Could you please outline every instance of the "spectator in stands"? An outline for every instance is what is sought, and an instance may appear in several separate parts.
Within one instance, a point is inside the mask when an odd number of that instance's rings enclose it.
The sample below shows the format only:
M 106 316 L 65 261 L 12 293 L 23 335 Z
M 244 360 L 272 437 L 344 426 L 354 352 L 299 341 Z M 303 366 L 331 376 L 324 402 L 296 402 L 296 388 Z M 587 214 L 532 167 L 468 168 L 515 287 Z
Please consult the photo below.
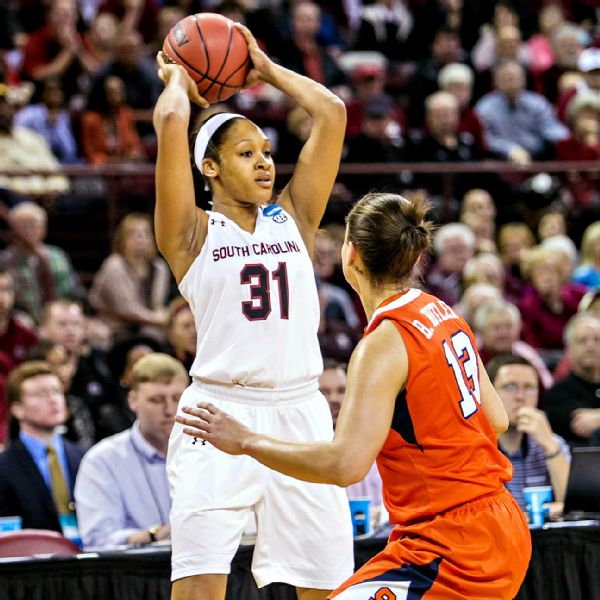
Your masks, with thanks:
M 375 0 L 375 2 L 361 7 L 360 23 L 353 46 L 354 50 L 375 50 L 386 56 L 390 60 L 401 60 L 411 49 L 407 42 L 414 25 L 414 21 L 409 2 L 402 0 Z
M 521 270 L 522 261 L 527 251 L 533 247 L 535 243 L 535 239 L 533 233 L 527 224 L 520 222 L 512 222 L 504 224 L 499 230 L 498 235 L 498 246 L 501 258 L 505 266 L 506 271 L 505 284 L 505 294 L 508 300 L 512 301 L 516 301 L 520 300 L 526 286 L 526 283 Z
M 0 516 L 18 515 L 22 517 L 22 527 L 62 531 L 60 517 L 74 514 L 73 487 L 83 452 L 80 447 L 63 439 L 56 431 L 66 420 L 66 404 L 60 380 L 47 363 L 39 361 L 27 361 L 12 371 L 7 381 L 7 390 L 11 415 L 18 423 L 19 431 L 18 436 L 0 456 Z
M 385 92 L 385 83 L 386 77 L 385 66 L 379 62 L 367 62 L 356 65 L 350 72 L 354 90 L 353 98 L 347 104 L 347 136 L 352 137 L 360 134 L 362 121 L 364 117 L 366 107 L 372 100 L 384 97 L 390 99 L 392 120 L 399 125 L 401 131 L 405 133 L 407 126 L 406 117 L 401 107 L 389 96 Z
M 511 3 L 505 0 L 501 0 L 495 3 L 492 24 L 487 24 L 482 26 L 479 39 L 473 48 L 471 55 L 471 59 L 475 69 L 479 72 L 492 68 L 497 62 L 497 55 L 498 35 L 501 30 L 506 27 L 516 28 L 520 33 L 520 20 L 519 15 Z M 526 56 L 526 49 L 519 50 L 520 56 L 525 62 Z
M 117 37 L 115 48 L 115 59 L 99 72 L 92 85 L 89 96 L 102 95 L 105 79 L 110 76 L 118 77 L 124 82 L 126 99 L 125 104 L 134 110 L 134 116 L 137 116 L 138 111 L 148 111 L 153 107 L 163 86 L 157 76 L 153 58 L 145 56 L 142 35 L 136 31 L 130 31 Z
M 559 93 L 558 83 L 561 77 L 566 73 L 577 70 L 578 58 L 584 48 L 582 41 L 585 37 L 585 33 L 582 28 L 570 23 L 562 23 L 555 32 L 552 38 L 553 52 L 555 60 L 553 65 L 542 73 L 537 79 L 536 86 L 538 92 L 543 95 L 554 105 L 558 99 Z
M 170 537 L 169 513 L 171 504 L 165 462 L 169 437 L 180 398 L 189 383 L 187 371 L 179 361 L 163 353 L 151 353 L 140 359 L 133 368 L 131 387 L 128 398 L 131 409 L 136 415 L 136 420 L 131 428 L 108 438 L 93 447 L 83 459 L 76 481 L 75 494 L 81 535 L 85 546 L 104 547 L 125 544 L 144 544 L 162 540 Z
M 144 157 L 144 151 L 139 137 L 136 130 L 132 110 L 126 105 L 125 91 L 123 81 L 117 76 L 108 76 L 96 95 L 90 96 L 87 111 L 82 115 L 81 137 L 83 153 L 87 161 L 91 164 L 120 163 L 124 162 L 141 161 Z
M 584 232 L 581 244 L 581 263 L 575 270 L 573 274 L 573 281 L 584 285 L 588 288 L 593 288 L 600 287 L 600 221 L 596 221 L 587 227 Z
M 114 58 L 115 52 L 115 47 L 118 35 L 118 22 L 114 15 L 105 12 L 97 15 L 94 19 L 89 28 L 84 34 L 84 39 L 89 51 L 90 56 L 93 62 L 93 72 L 97 73 L 107 66 Z
M 443 26 L 435 34 L 431 48 L 431 56 L 418 62 L 414 73 L 411 78 L 408 88 L 409 105 L 407 112 L 411 128 L 418 128 L 422 126 L 424 118 L 424 109 L 425 99 L 438 90 L 438 78 L 440 70 L 447 64 L 463 62 L 464 52 L 462 48 L 459 33 L 451 27 Z
M 493 76 L 494 68 L 506 62 L 513 61 L 523 66 L 524 72 L 526 76 L 526 87 L 530 88 L 533 83 L 530 79 L 530 74 L 528 70 L 528 64 L 529 60 L 525 48 L 522 43 L 522 34 L 519 28 L 513 25 L 506 25 L 498 28 L 496 42 L 494 62 L 490 67 L 478 72 L 476 82 L 475 94 L 478 99 L 489 92 L 493 90 Z
M 119 385 L 114 398 L 110 403 L 105 404 L 101 407 L 102 421 L 108 435 L 116 434 L 132 426 L 135 420 L 135 415 L 129 407 L 128 396 L 131 385 L 132 372 L 135 365 L 141 358 L 153 352 L 161 352 L 165 349 L 153 339 L 139 336 L 127 338 L 114 344 L 107 354 L 106 360 L 114 381 Z
M 89 295 L 90 304 L 97 310 L 100 316 L 110 327 L 115 339 L 136 335 L 147 335 L 161 341 L 165 341 L 164 326 L 167 320 L 166 306 L 169 290 L 170 276 L 168 267 L 162 258 L 158 257 L 150 217 L 141 213 L 130 213 L 119 223 L 113 238 L 113 252 L 104 262 L 94 278 Z
M 59 163 L 46 141 L 41 135 L 31 130 L 15 125 L 14 120 L 15 109 L 12 97 L 7 86 L 0 86 L 0 170 L 5 171 L 16 169 L 58 171 Z M 62 175 L 18 175 L 14 176 L 6 175 L 0 175 L 0 189 L 7 189 L 14 197 L 10 203 L 14 204 L 23 199 L 21 196 L 33 196 L 43 200 L 51 200 L 69 191 L 69 181 Z
M 571 362 L 570 373 L 566 378 L 556 381 L 544 397 L 544 406 L 554 431 L 563 437 L 573 446 L 586 445 L 600 427 L 600 320 L 592 314 L 584 312 L 576 315 L 569 322 L 565 330 L 565 342 L 566 352 Z
M 425 118 L 426 130 L 424 136 L 416 139 L 410 153 L 410 161 L 421 162 L 469 162 L 481 159 L 482 155 L 476 145 L 473 136 L 459 132 L 460 114 L 459 103 L 455 96 L 448 92 L 438 91 L 427 98 L 425 104 Z M 475 185 L 480 185 L 484 182 L 477 179 L 485 179 L 476 174 L 470 173 L 466 174 L 451 175 L 453 193 L 455 199 L 462 198 L 466 191 Z M 444 189 L 444 181 L 441 176 L 437 176 L 433 174 L 424 174 L 415 178 L 416 185 L 425 189 L 434 197 L 441 197 Z
M 98 14 L 108 13 L 114 16 L 119 23 L 119 36 L 133 31 L 142 33 L 144 43 L 150 43 L 154 38 L 157 26 L 157 17 L 160 3 L 155 0 L 99 0 L 97 5 Z
M 318 37 L 321 15 L 320 7 L 312 1 L 304 0 L 293 4 L 291 11 L 291 37 L 278 53 L 282 65 L 290 69 L 308 77 L 330 88 L 347 84 L 346 76 Z
M 346 387 L 346 364 L 330 359 L 325 359 L 323 372 L 319 377 L 319 389 L 327 401 L 332 415 L 334 430 L 336 425 L 338 416 L 344 399 Z M 364 480 L 351 485 L 346 488 L 348 498 L 369 498 L 371 502 L 372 521 L 377 524 L 387 519 L 387 513 L 383 505 L 381 478 L 375 461 Z
M 343 402 L 346 389 L 346 364 L 327 358 L 324 361 L 323 373 L 319 376 L 319 389 L 327 401 L 332 415 L 333 427 L 335 428 L 340 410 Z
M 555 206 L 551 206 L 543 212 L 539 219 L 537 229 L 537 236 L 541 243 L 542 242 L 550 237 L 559 236 L 563 236 L 567 234 L 567 229 L 566 216 L 564 211 L 561 207 Z
M 21 321 L 14 312 L 15 290 L 13 277 L 10 271 L 0 263 L 0 356 L 2 356 L 2 363 L 8 371 L 15 367 L 25 359 L 29 348 L 36 344 L 38 337 L 36 332 Z
M 568 281 L 570 274 L 565 273 L 564 259 L 554 250 L 538 246 L 529 251 L 523 261 L 523 272 L 530 284 L 525 290 L 519 306 L 523 321 L 522 339 L 537 349 L 560 351 L 563 346 L 563 333 L 567 322 L 576 313 L 579 302 L 586 291 L 585 287 Z
M 27 358 L 31 361 L 42 361 L 47 362 L 61 381 L 67 405 L 67 419 L 65 423 L 64 437 L 68 440 L 78 444 L 85 451 L 95 443 L 95 426 L 90 410 L 82 399 L 70 393 L 71 384 L 77 366 L 76 361 L 63 345 L 47 340 L 42 340 L 30 349 Z
M 37 342 L 37 333 L 24 324 L 15 316 L 14 307 L 14 284 L 11 274 L 0 263 L 0 447 L 3 448 L 7 439 L 8 409 L 5 391 L 5 378 L 12 369 L 25 359 L 28 349 Z
M 320 317 L 318 333 L 318 338 L 321 354 L 326 358 L 330 358 L 340 362 L 347 362 L 360 339 L 357 329 L 350 326 L 343 320 L 335 318 L 326 318 L 327 310 L 332 306 L 331 301 L 331 297 L 326 293 L 327 285 L 323 291 L 323 285 L 318 286 L 318 290 L 320 310 Z
M 12 242 L 0 255 L 0 263 L 11 272 L 15 285 L 15 306 L 30 315 L 35 321 L 39 322 L 45 302 L 60 298 L 77 298 L 82 296 L 83 290 L 69 258 L 60 248 L 43 243 L 47 232 L 47 212 L 34 202 L 26 201 L 9 210 L 9 220 L 14 233 Z
M 487 283 L 497 288 L 502 291 L 504 287 L 504 279 L 505 273 L 503 265 L 500 259 L 495 253 L 489 252 L 480 252 L 471 257 L 465 264 L 462 276 L 465 287 L 478 283 Z
M 300 106 L 295 106 L 288 114 L 286 118 L 286 129 L 282 132 L 276 151 L 276 156 L 279 162 L 283 164 L 294 164 L 298 159 L 301 150 L 308 138 L 312 127 L 312 117 Z
M 571 280 L 573 272 L 578 260 L 578 254 L 576 245 L 571 238 L 566 235 L 553 235 L 542 240 L 540 244 L 541 248 L 548 250 L 556 254 L 561 266 L 564 280 Z
M 478 150 L 483 151 L 487 148 L 482 122 L 476 112 L 472 109 L 471 104 L 474 80 L 473 73 L 469 66 L 459 63 L 452 63 L 443 67 L 438 74 L 438 83 L 440 90 L 451 93 L 457 100 L 459 105 L 460 115 L 458 130 L 461 133 L 471 135 Z
M 533 365 L 539 376 L 544 389 L 548 389 L 553 383 L 553 377 L 538 352 L 528 344 L 520 339 L 522 320 L 518 309 L 515 305 L 501 298 L 495 301 L 479 307 L 474 316 L 474 329 L 478 337 L 478 350 L 485 365 L 494 357 L 505 354 L 513 354 L 526 360 Z
M 172 28 L 189 13 L 185 11 L 179 6 L 163 6 L 160 9 L 157 18 L 157 27 L 153 46 L 153 50 L 156 52 L 162 50 L 164 40 Z M 235 19 L 243 23 L 243 19 Z
M 557 104 L 557 112 L 559 117 L 564 120 L 568 110 L 570 102 L 579 94 L 590 92 L 598 97 L 600 94 L 600 48 L 590 47 L 582 51 L 579 56 L 577 63 L 578 70 L 581 76 L 577 81 L 575 85 L 567 88 L 559 97 Z
M 474 331 L 475 329 L 474 319 L 480 306 L 488 305 L 493 302 L 502 300 L 502 293 L 499 288 L 488 283 L 473 283 L 466 288 L 463 293 L 459 302 L 453 306 L 454 310 L 460 314 L 469 324 Z
M 334 278 L 339 257 L 334 239 L 327 230 L 319 230 L 316 235 L 313 262 L 317 284 L 321 314 L 318 337 L 323 356 L 335 359 L 341 362 L 347 362 L 359 338 L 358 330 L 360 322 L 351 298 L 346 290 L 330 282 Z
M 406 148 L 400 125 L 394 120 L 392 103 L 388 96 L 384 95 L 373 99 L 366 104 L 362 121 L 360 134 L 348 140 L 344 162 L 351 163 L 372 163 L 403 162 L 406 158 Z M 393 189 L 403 185 L 403 174 L 401 173 L 387 174 L 349 175 L 343 178 L 346 184 L 357 197 L 371 189 Z
M 75 0 L 55 0 L 48 4 L 48 11 L 45 25 L 28 35 L 26 44 L 23 51 L 23 65 L 22 69 L 24 76 L 39 84 L 49 78 L 60 78 L 67 98 L 69 99 L 78 93 L 81 76 L 93 72 L 95 63 L 89 52 L 84 39 L 77 29 L 78 11 Z
M 195 357 L 197 345 L 197 336 L 193 314 L 188 304 L 185 299 L 179 296 L 174 299 L 169 303 L 168 310 L 168 318 L 166 326 L 166 335 L 171 351 L 170 353 L 184 365 L 189 372 Z
M 559 3 L 550 3 L 542 7 L 539 12 L 538 19 L 538 32 L 529 38 L 527 42 L 527 47 L 530 60 L 530 66 L 534 74 L 541 74 L 548 69 L 554 64 L 554 35 L 565 22 L 564 10 Z
M 25 106 L 15 116 L 14 121 L 15 127 L 22 127 L 36 132 L 44 138 L 50 149 L 59 162 L 65 164 L 78 162 L 78 150 L 73 132 L 70 114 L 64 107 L 64 94 L 60 80 L 56 78 L 48 78 L 42 83 L 41 102 Z
M 596 317 L 600 319 L 600 287 L 596 287 L 589 290 L 584 296 L 580 302 L 578 309 L 578 313 L 589 313 Z
M 85 326 L 85 319 L 80 302 L 63 299 L 51 301 L 44 307 L 41 324 L 39 330 L 40 338 L 64 345 L 70 357 L 76 361 L 76 367 L 70 389 L 72 394 L 82 398 L 92 413 L 96 429 L 96 438 L 100 439 L 108 434 L 108 428 L 103 420 L 103 406 L 113 401 L 117 396 L 117 388 L 106 362 L 105 354 L 96 348 L 91 347 L 87 344 Z
M 568 105 L 567 113 L 569 125 L 572 133 L 569 138 L 557 142 L 555 148 L 556 160 L 562 160 L 575 161 L 579 160 L 594 161 L 600 160 L 600 95 L 589 91 L 576 95 Z M 600 202 L 599 177 L 597 172 L 580 173 L 576 171 L 569 171 L 566 175 L 566 183 L 576 208 L 580 210 L 586 210 Z
M 501 399 L 509 418 L 509 429 L 500 435 L 498 441 L 499 448 L 509 459 L 513 466 L 513 478 L 505 485 L 524 511 L 527 506 L 522 489 L 533 486 L 552 486 L 555 502 L 564 502 L 569 471 L 570 451 L 565 439 L 554 433 L 544 412 L 538 408 L 539 394 L 538 372 L 524 357 L 507 354 L 494 358 L 486 367 L 490 379 Z
M 475 245 L 475 237 L 472 231 L 465 225 L 461 223 L 451 223 L 442 226 L 435 232 L 433 240 L 433 249 L 436 257 L 436 261 L 427 274 L 425 280 L 427 290 L 451 306 L 457 303 L 461 298 L 463 291 L 462 273 L 466 262 L 474 255 Z
M 568 129 L 558 121 L 549 102 L 542 96 L 525 90 L 525 73 L 523 68 L 518 62 L 510 61 L 496 67 L 494 71 L 494 82 L 496 90 L 487 94 L 477 103 L 475 109 L 483 122 L 489 149 L 502 158 L 506 158 L 518 164 L 526 164 L 533 160 L 548 157 L 549 144 L 567 138 L 569 134 Z
M 491 252 L 496 253 L 495 234 L 496 222 L 495 224 L 496 209 L 490 193 L 483 189 L 475 188 L 468 191 L 463 197 L 460 209 L 459 217 L 459 221 L 468 226 L 473 232 L 476 238 L 476 252 Z

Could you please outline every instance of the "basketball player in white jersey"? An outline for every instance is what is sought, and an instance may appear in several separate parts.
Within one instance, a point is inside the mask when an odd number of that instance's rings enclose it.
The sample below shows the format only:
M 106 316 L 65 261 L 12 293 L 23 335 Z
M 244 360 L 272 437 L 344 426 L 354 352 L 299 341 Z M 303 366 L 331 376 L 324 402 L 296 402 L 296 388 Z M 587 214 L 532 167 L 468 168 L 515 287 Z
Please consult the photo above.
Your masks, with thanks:
M 319 306 L 310 256 L 315 235 L 338 171 L 346 120 L 344 103 L 323 86 L 274 63 L 260 50 L 250 32 L 239 25 L 248 42 L 253 67 L 246 84 L 263 81 L 286 93 L 310 114 L 314 124 L 291 179 L 274 204 L 270 203 L 275 175 L 269 140 L 251 120 L 231 113 L 216 114 L 204 122 L 194 143 L 194 161 L 212 190 L 212 212 L 196 208 L 188 144 L 190 100 L 207 107 L 185 70 L 158 57 L 159 75 L 166 86 L 155 107 L 154 124 L 158 139 L 155 224 L 158 244 L 194 314 L 198 337 L 197 354 L 191 370 L 193 383 L 182 396 L 180 408 L 209 400 L 256 430 L 297 441 L 331 440 L 333 432 L 328 404 L 317 388 L 322 365 L 317 338 Z M 353 559 L 351 525 L 347 500 L 341 488 L 297 481 L 270 470 L 245 456 L 230 457 L 209 444 L 182 434 L 182 425 L 175 425 L 170 441 L 167 464 L 174 503 L 171 516 L 173 600 L 223 600 L 231 562 L 252 511 L 256 515 L 258 526 L 252 569 L 259 587 L 278 580 L 296 586 L 299 600 L 320 600 L 352 573 Z

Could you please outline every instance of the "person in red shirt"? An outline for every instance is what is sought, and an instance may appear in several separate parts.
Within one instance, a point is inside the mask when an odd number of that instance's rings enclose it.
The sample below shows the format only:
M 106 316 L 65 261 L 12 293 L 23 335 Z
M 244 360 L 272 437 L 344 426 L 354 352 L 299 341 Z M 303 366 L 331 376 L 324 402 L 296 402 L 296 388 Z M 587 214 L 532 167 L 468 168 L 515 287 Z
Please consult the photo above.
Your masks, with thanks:
M 314 444 L 286 442 L 255 433 L 208 402 L 186 409 L 176 418 L 185 433 L 203 439 L 226 453 L 248 455 L 271 468 L 301 480 L 345 486 L 364 478 L 375 458 L 383 481 L 383 495 L 390 522 L 396 525 L 385 548 L 328 597 L 340 600 L 366 598 L 424 598 L 428 599 L 473 598 L 513 599 L 525 575 L 531 552 L 530 538 L 525 517 L 503 485 L 511 478 L 511 463 L 498 451 L 497 436 L 508 428 L 508 417 L 478 357 L 474 336 L 466 322 L 445 303 L 415 287 L 414 268 L 430 248 L 432 224 L 425 219 L 431 205 L 419 196 L 410 201 L 399 195 L 370 193 L 357 203 L 349 214 L 342 256 L 345 278 L 360 295 L 369 323 L 349 365 L 347 389 L 333 440 Z
M 0 446 L 5 444 L 7 436 L 7 426 L 8 416 L 7 401 L 5 393 L 4 379 L 12 369 L 26 359 L 28 350 L 39 340 L 36 332 L 23 324 L 14 316 L 13 312 L 15 295 L 12 274 L 0 263 Z
M 95 68 L 95 62 L 89 52 L 86 41 L 77 30 L 78 13 L 76 3 L 72 0 L 56 0 L 49 5 L 45 25 L 30 34 L 27 39 L 23 52 L 22 76 L 37 83 L 42 82 L 50 78 L 59 78 L 68 98 L 78 92 L 78 80 L 84 74 L 91 74 Z

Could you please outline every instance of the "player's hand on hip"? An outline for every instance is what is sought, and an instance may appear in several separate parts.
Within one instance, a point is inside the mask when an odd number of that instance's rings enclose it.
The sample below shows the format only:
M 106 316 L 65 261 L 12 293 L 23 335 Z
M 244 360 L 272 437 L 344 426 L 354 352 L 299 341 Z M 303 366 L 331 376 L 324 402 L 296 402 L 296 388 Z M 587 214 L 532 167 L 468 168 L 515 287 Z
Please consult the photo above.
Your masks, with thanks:
M 203 108 L 207 108 L 209 104 L 199 93 L 196 85 L 186 70 L 180 65 L 169 61 L 168 57 L 160 50 L 157 54 L 158 76 L 163 83 L 167 87 L 171 81 L 175 82 L 183 88 L 192 102 Z
M 189 416 L 176 415 L 176 421 L 184 426 L 183 432 L 187 435 L 205 440 L 220 450 L 229 454 L 236 455 L 243 454 L 244 443 L 252 433 L 248 428 L 232 416 L 209 403 L 201 402 L 194 407 L 183 407 L 182 412 Z
M 239 23 L 235 23 L 235 27 L 242 33 L 247 42 L 251 61 L 251 67 L 243 87 L 249 88 L 261 81 L 270 82 L 271 78 L 271 74 L 274 64 L 265 52 L 261 50 L 255 38 L 248 28 Z

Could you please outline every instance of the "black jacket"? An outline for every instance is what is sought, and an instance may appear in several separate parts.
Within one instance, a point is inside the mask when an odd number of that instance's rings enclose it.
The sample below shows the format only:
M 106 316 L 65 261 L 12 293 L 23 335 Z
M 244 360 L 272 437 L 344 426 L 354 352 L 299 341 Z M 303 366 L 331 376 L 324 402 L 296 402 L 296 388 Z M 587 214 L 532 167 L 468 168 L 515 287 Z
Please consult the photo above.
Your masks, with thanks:
M 0 516 L 21 516 L 23 521 L 22 526 L 26 528 L 53 530 L 62 532 L 58 516 L 51 493 L 46 484 L 31 455 L 21 440 L 16 438 L 0 456 Z M 63 439 L 69 469 L 71 498 L 73 498 L 73 488 L 76 476 L 84 451 L 78 446 Z

